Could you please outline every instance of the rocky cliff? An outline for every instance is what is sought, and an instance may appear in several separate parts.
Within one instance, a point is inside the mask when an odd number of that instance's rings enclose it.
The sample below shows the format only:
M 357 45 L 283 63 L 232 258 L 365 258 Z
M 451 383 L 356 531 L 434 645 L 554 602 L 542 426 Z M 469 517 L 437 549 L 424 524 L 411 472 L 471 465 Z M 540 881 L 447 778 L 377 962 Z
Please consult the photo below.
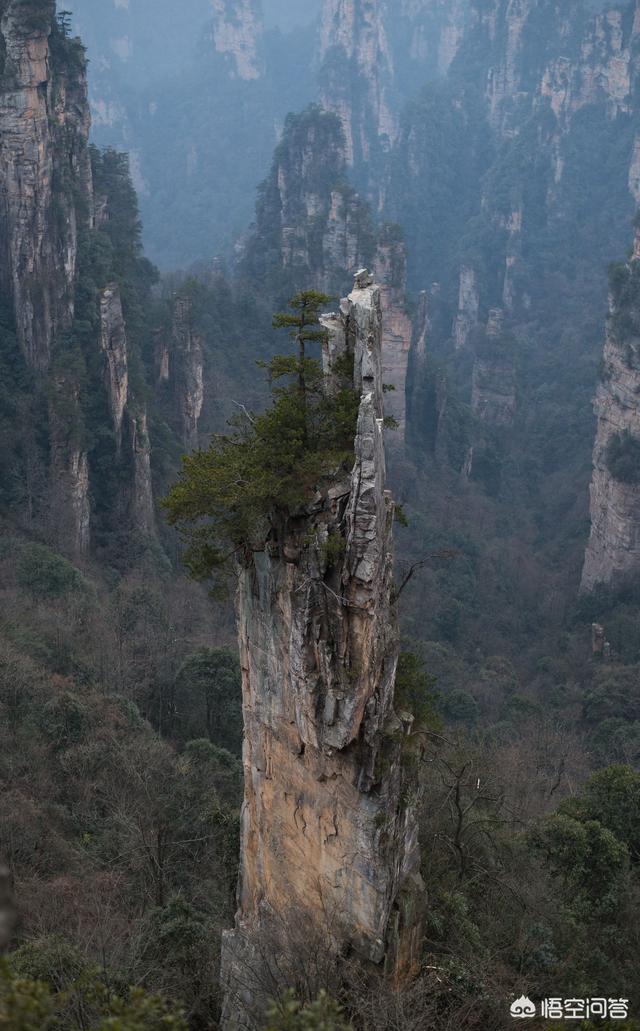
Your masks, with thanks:
M 262 38 L 264 29 L 261 6 L 258 0 L 236 0 L 232 3 L 227 0 L 212 0 L 214 17 L 212 33 L 214 47 L 217 53 L 229 58 L 235 75 L 244 80 L 256 80 L 264 74 L 264 55 L 262 49 Z
M 394 95 L 394 65 L 380 0 L 327 0 L 323 7 L 321 22 L 320 57 L 322 64 L 320 100 L 325 108 L 335 112 L 340 118 L 346 142 L 346 157 L 349 165 L 364 166 L 380 150 L 387 151 L 397 135 L 397 102 Z
M 89 217 L 91 191 L 91 174 L 88 150 L 89 117 L 84 56 L 80 43 L 65 38 L 56 21 L 54 0 L 2 0 L 0 7 L 0 245 L 0 289 L 12 301 L 18 338 L 27 363 L 40 371 L 48 369 L 57 332 L 70 328 L 73 315 L 79 225 Z
M 415 747 L 412 716 L 394 711 L 394 685 L 398 645 L 392 578 L 393 501 L 385 486 L 383 419 L 380 289 L 364 274 L 337 314 L 322 318 L 329 335 L 325 355 L 327 370 L 340 354 L 354 354 L 354 384 L 361 396 L 353 472 L 349 478 L 326 486 L 306 509 L 272 535 L 268 546 L 239 569 L 237 613 L 243 681 L 245 796 L 242 818 L 241 864 L 236 929 L 226 935 L 223 948 L 223 978 L 227 991 L 223 1028 L 256 1027 L 266 999 L 295 968 L 347 952 L 374 966 L 406 962 L 419 937 L 411 896 L 419 890 L 417 837 L 411 801 L 418 784 L 406 785 L 402 758 Z
M 125 479 L 119 497 L 114 500 L 114 507 L 122 523 L 145 537 L 155 533 L 155 514 L 151 470 L 151 446 L 148 430 L 147 404 L 137 396 L 130 385 L 129 350 L 120 289 L 118 283 L 110 283 L 100 293 L 100 341 L 104 359 L 104 377 L 107 400 L 116 446 L 116 461 L 125 469 Z
M 591 485 L 591 529 L 582 576 L 582 590 L 591 592 L 598 584 L 619 586 L 640 572 L 640 373 L 640 231 L 637 231 L 633 255 L 626 265 L 616 267 L 612 275 L 610 309 L 605 342 L 602 375 L 595 404 L 598 423 L 593 458 L 593 475 Z
M 185 450 L 192 450 L 198 446 L 198 430 L 205 399 L 204 366 L 204 342 L 201 334 L 194 324 L 192 298 L 188 292 L 179 292 L 173 297 L 170 327 L 156 335 L 155 350 L 155 370 L 157 394 L 166 416 L 178 435 Z
M 470 0 L 399 0 L 324 0 L 321 16 L 318 59 L 320 63 L 320 100 L 323 106 L 340 117 L 346 141 L 346 155 L 349 166 L 355 168 L 358 178 L 375 196 L 380 188 L 375 181 L 381 170 L 381 163 L 397 139 L 403 105 L 428 80 L 446 73 L 461 44 L 469 17 Z
M 138 358 L 136 388 L 132 386 L 131 355 L 136 349 L 129 339 L 120 285 L 124 280 L 128 309 L 139 311 L 153 275 L 139 256 L 139 224 L 126 159 L 111 152 L 104 155 L 88 147 L 89 117 L 84 50 L 80 41 L 69 37 L 66 19 L 49 0 L 4 0 L 0 5 L 0 309 L 3 313 L 2 358 L 13 381 L 10 390 L 30 414 L 17 438 L 13 475 L 27 483 L 22 518 L 27 518 L 31 529 L 47 535 L 60 548 L 77 557 L 90 551 L 94 518 L 148 535 L 153 531 L 150 449 Z M 14 492 L 15 516 L 21 505 L 19 490 Z
M 515 340 L 503 331 L 503 312 L 499 309 L 494 309 L 490 313 L 487 325 L 476 344 L 472 380 L 472 390 L 471 405 L 473 414 L 483 423 L 497 427 L 508 427 L 513 423 L 517 409 L 516 391 L 517 387 L 515 359 Z
M 255 227 L 248 243 L 242 265 L 243 274 L 282 303 L 288 293 L 311 287 L 334 295 L 343 280 L 364 265 L 374 269 L 384 295 L 383 364 L 387 380 L 394 388 L 388 409 L 400 426 L 394 440 L 404 440 L 406 382 L 413 325 L 406 312 L 406 251 L 402 232 L 394 225 L 376 226 L 369 207 L 348 182 L 347 149 L 339 120 L 335 115 L 312 106 L 300 115 L 289 117 L 268 178 L 261 188 Z

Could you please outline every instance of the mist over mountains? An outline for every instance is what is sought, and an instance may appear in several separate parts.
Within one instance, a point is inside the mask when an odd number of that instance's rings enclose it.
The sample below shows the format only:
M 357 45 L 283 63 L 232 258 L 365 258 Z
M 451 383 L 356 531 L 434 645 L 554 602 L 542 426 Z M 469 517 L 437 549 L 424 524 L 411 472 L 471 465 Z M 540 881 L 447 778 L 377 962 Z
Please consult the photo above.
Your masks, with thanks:
M 72 17 L 51 0 L 0 0 L 0 850 L 19 917 L 0 968 L 0 1024 L 35 1009 L 55 1031 L 102 1031 L 113 1018 L 124 1031 L 335 1028 L 339 1031 L 484 1031 L 511 1027 L 510 999 L 584 998 L 638 1011 L 640 720 L 640 5 L 637 0 L 191 0 L 74 0 Z

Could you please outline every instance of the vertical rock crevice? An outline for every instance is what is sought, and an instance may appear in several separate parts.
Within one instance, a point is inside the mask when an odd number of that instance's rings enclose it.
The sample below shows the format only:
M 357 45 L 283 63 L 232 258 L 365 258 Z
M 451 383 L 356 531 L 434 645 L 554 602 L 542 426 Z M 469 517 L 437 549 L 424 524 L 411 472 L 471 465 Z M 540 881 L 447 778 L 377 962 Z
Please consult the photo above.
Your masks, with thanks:
M 0 290 L 12 300 L 18 339 L 27 364 L 41 372 L 49 368 L 57 332 L 69 328 L 73 315 L 79 225 L 89 216 L 91 195 L 91 173 L 88 146 L 90 120 L 86 84 L 86 68 L 81 44 L 63 37 L 55 22 L 55 3 L 38 0 L 0 0 L 0 33 L 2 57 L 0 71 Z M 65 60 L 59 60 L 54 47 L 64 48 Z
M 637 228 L 633 252 L 629 262 L 614 269 L 612 276 L 609 317 L 607 323 L 601 379 L 595 401 L 597 428 L 593 457 L 593 471 L 590 492 L 591 531 L 584 562 L 581 585 L 583 592 L 590 592 L 599 585 L 615 586 L 640 573 L 640 228 Z
M 322 318 L 328 335 L 324 359 L 327 372 L 340 354 L 353 355 L 355 389 L 361 396 L 352 474 L 324 486 L 310 504 L 239 571 L 237 618 L 243 680 L 245 796 L 241 832 L 241 864 L 236 925 L 224 938 L 222 973 L 226 994 L 223 1028 L 257 1027 L 267 996 L 280 988 L 287 958 L 278 953 L 278 928 L 285 924 L 292 944 L 295 928 L 303 928 L 309 944 L 336 956 L 349 953 L 372 965 L 405 963 L 420 935 L 393 917 L 405 887 L 418 885 L 419 860 L 415 816 L 407 795 L 402 753 L 416 747 L 412 717 L 394 712 L 394 689 L 398 652 L 398 637 L 393 590 L 393 500 L 385 485 L 383 424 L 381 291 L 364 272 L 337 313 Z M 303 954 L 288 960 L 304 964 Z

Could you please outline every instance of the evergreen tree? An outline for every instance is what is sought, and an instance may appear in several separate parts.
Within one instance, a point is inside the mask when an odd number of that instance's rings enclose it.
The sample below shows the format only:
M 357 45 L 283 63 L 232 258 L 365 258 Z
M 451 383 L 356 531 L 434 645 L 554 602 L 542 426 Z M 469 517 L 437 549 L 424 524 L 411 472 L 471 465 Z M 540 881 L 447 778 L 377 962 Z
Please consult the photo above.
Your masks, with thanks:
M 307 356 L 307 345 L 324 341 L 327 332 L 320 327 L 318 311 L 330 298 L 313 290 L 296 295 L 290 303 L 294 313 L 278 313 L 274 318 L 275 327 L 288 327 L 298 346 L 298 355 L 279 355 L 267 362 L 257 363 L 269 373 L 273 404 L 259 415 L 245 410 L 232 424 L 233 432 L 216 437 L 210 447 L 185 457 L 181 476 L 164 502 L 170 524 L 180 526 L 188 544 L 184 560 L 193 577 L 206 579 L 222 569 L 233 556 L 262 549 L 272 527 L 281 524 L 305 502 L 330 474 L 334 476 L 351 463 L 359 402 L 353 387 L 352 360 L 338 359 L 331 373 L 338 377 L 339 389 L 328 391 L 320 360 Z

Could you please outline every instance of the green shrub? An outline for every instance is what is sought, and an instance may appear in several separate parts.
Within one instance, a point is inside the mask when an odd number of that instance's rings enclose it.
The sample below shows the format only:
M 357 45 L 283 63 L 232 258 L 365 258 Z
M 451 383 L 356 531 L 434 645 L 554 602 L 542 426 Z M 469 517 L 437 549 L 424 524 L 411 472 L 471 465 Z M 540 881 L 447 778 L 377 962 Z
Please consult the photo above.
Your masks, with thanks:
M 49 597 L 60 597 L 69 594 L 89 591 L 89 585 L 82 573 L 65 558 L 43 545 L 33 543 L 24 546 L 17 563 L 16 574 L 18 585 L 36 595 L 43 595 Z

